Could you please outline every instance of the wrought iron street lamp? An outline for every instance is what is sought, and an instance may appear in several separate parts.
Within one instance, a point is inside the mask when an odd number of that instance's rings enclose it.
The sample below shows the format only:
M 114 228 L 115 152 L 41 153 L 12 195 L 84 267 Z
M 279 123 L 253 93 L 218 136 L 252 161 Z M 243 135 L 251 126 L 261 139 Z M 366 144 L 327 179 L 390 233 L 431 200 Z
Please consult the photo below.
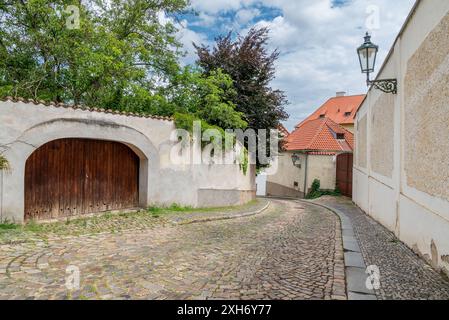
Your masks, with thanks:
M 357 50 L 358 55 L 361 69 L 362 73 L 367 73 L 367 85 L 370 86 L 372 85 L 383 92 L 397 94 L 397 79 L 390 79 L 378 80 L 370 81 L 370 73 L 374 72 L 375 68 L 376 60 L 379 47 L 371 42 L 371 37 L 368 32 L 364 38 L 364 42 Z

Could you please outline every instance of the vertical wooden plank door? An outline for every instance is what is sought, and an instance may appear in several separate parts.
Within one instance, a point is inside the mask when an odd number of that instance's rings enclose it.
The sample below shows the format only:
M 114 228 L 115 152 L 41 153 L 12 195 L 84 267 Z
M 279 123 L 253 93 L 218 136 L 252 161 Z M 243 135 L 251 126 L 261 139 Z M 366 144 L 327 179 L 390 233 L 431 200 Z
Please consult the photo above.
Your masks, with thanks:
M 337 165 L 336 174 L 337 186 L 343 195 L 352 198 L 352 190 L 353 168 L 353 154 L 342 154 L 337 157 Z
M 138 187 L 139 183 L 139 158 L 128 146 L 116 142 L 84 139 L 61 139 L 47 143 L 34 152 L 26 162 L 25 177 L 25 219 L 50 219 L 113 210 L 125 209 L 138 207 L 139 199 Z

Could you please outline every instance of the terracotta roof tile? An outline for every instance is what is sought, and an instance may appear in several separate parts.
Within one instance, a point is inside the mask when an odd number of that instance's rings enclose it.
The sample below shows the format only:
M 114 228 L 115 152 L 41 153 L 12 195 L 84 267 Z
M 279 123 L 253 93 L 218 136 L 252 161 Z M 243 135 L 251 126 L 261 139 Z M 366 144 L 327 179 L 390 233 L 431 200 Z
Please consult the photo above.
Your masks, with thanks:
M 149 118 L 159 120 L 172 121 L 174 118 L 169 117 L 145 114 L 139 114 L 135 113 L 116 110 L 96 108 L 94 107 L 89 107 L 81 105 L 70 105 L 62 103 L 50 102 L 40 100 L 26 99 L 18 97 L 17 98 L 6 96 L 8 97 L 0 98 L 0 101 L 4 102 L 8 101 L 16 103 L 16 102 L 31 103 L 35 105 L 42 105 L 50 107 L 63 108 L 70 108 L 76 110 L 81 110 L 93 112 L 99 112 L 104 113 L 115 114 L 125 116 L 130 116 L 144 118 Z
M 282 134 L 284 138 L 288 136 L 290 134 L 288 130 L 281 124 L 280 124 L 277 129 L 278 129 L 281 134 Z
M 286 139 L 285 149 L 291 151 L 298 151 L 302 150 L 346 152 L 352 152 L 354 144 L 354 137 L 352 133 L 328 118 L 319 118 L 314 120 L 310 120 L 299 125 Z M 338 139 L 338 135 L 343 135 L 343 139 Z
M 347 96 L 335 97 L 331 98 L 319 108 L 311 115 L 299 124 L 297 126 L 310 120 L 314 120 L 318 119 L 323 115 L 327 118 L 329 118 L 338 124 L 354 124 L 355 117 L 356 113 L 360 107 L 366 95 L 355 95 L 353 96 Z

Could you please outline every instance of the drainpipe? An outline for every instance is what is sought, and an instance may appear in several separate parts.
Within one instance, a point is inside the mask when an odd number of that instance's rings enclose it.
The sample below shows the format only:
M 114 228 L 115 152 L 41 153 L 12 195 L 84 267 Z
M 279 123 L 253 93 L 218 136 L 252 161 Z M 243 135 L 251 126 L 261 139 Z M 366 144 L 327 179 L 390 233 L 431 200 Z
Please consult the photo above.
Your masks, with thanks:
M 308 167 L 308 152 L 305 152 L 305 164 L 304 181 L 304 199 L 306 198 L 307 192 L 307 183 Z

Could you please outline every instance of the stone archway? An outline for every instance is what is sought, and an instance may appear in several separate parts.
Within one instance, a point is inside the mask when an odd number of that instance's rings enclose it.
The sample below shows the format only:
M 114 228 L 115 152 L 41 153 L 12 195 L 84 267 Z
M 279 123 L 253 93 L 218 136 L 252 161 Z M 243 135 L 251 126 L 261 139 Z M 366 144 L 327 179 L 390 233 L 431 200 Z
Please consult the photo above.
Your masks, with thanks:
M 68 138 L 50 141 L 33 152 L 26 162 L 25 173 L 25 220 L 31 220 L 52 219 L 114 210 L 131 209 L 139 206 L 139 157 L 126 145 L 117 142 L 89 139 Z
M 70 118 L 72 119 L 56 119 L 36 125 L 27 130 L 15 141 L 9 145 L 6 155 L 12 167 L 12 171 L 4 176 L 4 183 L 9 186 L 4 197 L 3 207 L 9 211 L 3 213 L 13 222 L 22 222 L 25 217 L 25 177 L 26 161 L 34 152 L 47 143 L 55 140 L 71 138 L 100 140 L 120 143 L 125 145 L 134 152 L 139 159 L 138 202 L 139 207 L 147 207 L 157 195 L 159 180 L 159 153 L 150 140 L 143 134 L 133 128 L 111 122 Z

